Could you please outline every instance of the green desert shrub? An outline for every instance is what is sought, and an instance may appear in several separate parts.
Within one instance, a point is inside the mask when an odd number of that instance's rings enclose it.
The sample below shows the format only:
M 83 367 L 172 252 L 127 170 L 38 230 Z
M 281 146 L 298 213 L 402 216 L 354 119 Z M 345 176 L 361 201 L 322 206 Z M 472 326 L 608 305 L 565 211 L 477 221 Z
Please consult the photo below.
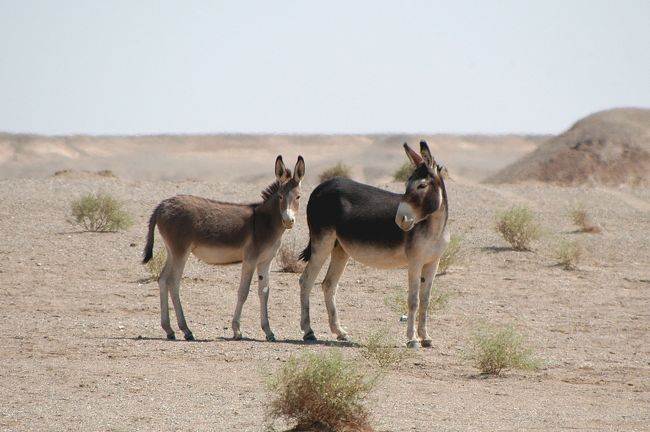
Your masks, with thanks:
M 146 268 L 150 275 L 152 280 L 158 281 L 163 270 L 166 262 L 166 251 L 163 247 L 155 251 L 151 259 L 146 264 Z
M 440 260 L 437 272 L 438 275 L 442 275 L 446 274 L 450 266 L 455 265 L 460 261 L 461 257 L 461 247 L 462 237 L 455 234 L 451 236 L 450 241 L 447 247 L 443 253 Z
M 412 164 L 408 161 L 405 162 L 399 166 L 395 172 L 394 171 L 393 177 L 395 181 L 406 181 L 413 172 L 414 169 Z
M 382 369 L 388 369 L 399 366 L 403 360 L 410 356 L 411 352 L 403 347 L 397 347 L 397 342 L 389 336 L 388 331 L 384 328 L 371 333 L 363 346 L 362 355 L 370 362 L 377 365 Z
M 577 268 L 582 256 L 582 246 L 576 241 L 565 240 L 560 243 L 555 252 L 555 257 L 558 261 L 558 265 L 562 266 L 566 270 L 571 270 Z
M 449 292 L 436 286 L 435 281 L 431 291 L 428 308 L 427 309 L 429 314 L 432 314 L 445 308 L 448 304 L 450 296 Z M 395 292 L 385 297 L 384 302 L 386 306 L 387 306 L 396 313 L 402 315 L 406 315 L 408 312 L 408 308 L 407 293 L 402 290 L 396 290 Z
M 342 177 L 351 178 L 351 168 L 343 163 L 339 162 L 334 166 L 327 169 L 321 173 L 319 178 L 321 182 L 322 182 L 335 177 Z
M 110 170 L 105 169 L 103 170 L 98 170 L 96 174 L 101 177 L 117 178 L 117 176 Z
M 337 349 L 324 354 L 307 352 L 300 356 L 291 358 L 268 382 L 268 388 L 272 396 L 267 414 L 271 420 L 282 418 L 297 424 L 293 430 L 356 431 L 372 430 L 368 422 L 368 412 L 363 403 L 366 397 L 376 384 L 377 376 L 369 377 L 354 363 L 345 359 Z
M 497 216 L 496 230 L 501 234 L 505 241 L 509 243 L 514 250 L 519 251 L 526 251 L 530 250 L 532 242 L 540 238 L 542 234 L 542 230 L 539 224 L 535 220 L 533 213 L 527 206 L 514 206 Z
M 74 201 L 71 205 L 71 211 L 73 222 L 79 224 L 87 231 L 102 232 L 112 232 L 127 228 L 132 225 L 132 218 L 123 207 L 122 203 L 110 195 L 105 193 L 99 193 L 97 194 L 87 194 Z
M 569 215 L 573 222 L 577 227 L 579 231 L 587 233 L 598 233 L 602 232 L 602 228 L 597 224 L 594 223 L 591 217 L 584 204 L 580 203 L 573 207 L 570 212 Z
M 408 161 L 406 161 L 396 169 L 397 170 L 393 173 L 393 177 L 395 181 L 406 181 L 410 176 L 413 173 L 414 169 L 413 165 Z M 443 167 L 440 173 L 442 178 L 446 181 L 451 178 L 447 168 Z
M 500 327 L 488 326 L 477 331 L 474 336 L 470 350 L 467 356 L 483 374 L 499 375 L 503 369 L 517 369 L 528 370 L 537 368 L 537 362 L 531 357 L 531 352 L 525 345 L 525 338 L 514 330 L 513 326 L 502 326 Z

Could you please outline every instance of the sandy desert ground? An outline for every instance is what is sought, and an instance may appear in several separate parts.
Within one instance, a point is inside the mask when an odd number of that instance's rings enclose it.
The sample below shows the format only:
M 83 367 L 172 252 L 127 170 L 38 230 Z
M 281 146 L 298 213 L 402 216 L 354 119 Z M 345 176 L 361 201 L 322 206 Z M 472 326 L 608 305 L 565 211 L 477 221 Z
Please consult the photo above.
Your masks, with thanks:
M 159 324 L 158 288 L 140 263 L 148 216 L 158 201 L 180 192 L 240 202 L 258 201 L 259 193 L 273 179 L 273 158 L 281 152 L 292 165 L 299 152 L 305 157 L 309 174 L 304 184 L 305 198 L 316 184 L 316 173 L 343 157 L 354 157 L 355 177 L 398 192 L 404 185 L 390 181 L 390 174 L 403 159 L 401 140 L 350 148 L 344 142 L 304 146 L 270 142 L 228 149 L 231 159 L 220 155 L 220 164 L 238 172 L 207 173 L 208 164 L 199 165 L 195 174 L 165 177 L 165 166 L 141 166 L 144 160 L 115 157 L 111 166 L 102 165 L 101 155 L 79 157 L 62 168 L 114 170 L 116 178 L 77 172 L 52 177 L 55 166 L 44 164 L 30 171 L 28 155 L 0 175 L 0 316 L 4 330 L 0 340 L 0 430 L 169 431 L 263 431 L 266 402 L 265 377 L 284 364 L 290 356 L 309 351 L 341 350 L 347 358 L 363 361 L 361 346 L 337 343 L 328 330 L 324 304 L 318 285 L 312 293 L 312 322 L 320 343 L 303 344 L 299 324 L 298 275 L 274 271 L 271 275 L 270 317 L 278 342 L 267 343 L 259 326 L 258 301 L 254 286 L 241 318 L 245 341 L 232 341 L 230 327 L 240 266 L 210 267 L 190 258 L 182 283 L 183 305 L 197 342 L 167 341 Z M 526 430 L 641 431 L 650 429 L 650 190 L 641 188 L 559 187 L 537 184 L 492 186 L 478 181 L 535 147 L 525 140 L 448 144 L 442 139 L 432 147 L 440 162 L 449 166 L 453 180 L 448 183 L 451 231 L 462 235 L 462 261 L 434 283 L 451 294 L 449 305 L 429 320 L 435 348 L 417 350 L 396 369 L 389 371 L 366 402 L 378 431 L 519 431 Z M 352 261 L 342 277 L 338 297 L 340 319 L 354 340 L 361 343 L 373 332 L 383 328 L 398 342 L 405 342 L 405 325 L 383 299 L 405 289 L 405 271 L 374 270 Z M 542 368 L 534 372 L 507 371 L 500 377 L 484 377 L 463 357 L 475 329 L 485 323 L 510 323 L 525 335 Z M 126 231 L 104 234 L 83 232 L 67 222 L 71 202 L 85 192 L 106 191 L 122 200 L 136 222 Z M 495 213 L 522 202 L 534 210 L 547 233 L 530 252 L 513 252 L 494 231 Z M 553 250 L 562 239 L 580 240 L 587 252 L 577 270 L 567 271 L 555 265 Z M 602 234 L 577 234 L 567 213 L 579 201 L 605 229 Z M 304 247 L 308 233 L 303 208 L 295 229 L 285 234 L 285 242 Z M 174 166 L 189 166 L 195 156 L 177 151 Z M 128 175 L 128 168 L 141 169 L 147 176 Z

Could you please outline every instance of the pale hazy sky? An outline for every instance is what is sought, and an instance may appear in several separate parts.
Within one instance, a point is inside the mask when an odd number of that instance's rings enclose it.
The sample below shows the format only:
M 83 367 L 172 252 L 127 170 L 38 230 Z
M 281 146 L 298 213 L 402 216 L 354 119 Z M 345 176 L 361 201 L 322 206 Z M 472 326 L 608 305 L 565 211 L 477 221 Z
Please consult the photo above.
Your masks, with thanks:
M 650 107 L 650 0 L 430 1 L 239 1 L 137 1 L 63 1 L 0 0 L 0 131 L 58 134 L 78 133 L 121 134 L 244 132 L 312 133 L 424 132 L 477 133 L 559 133 L 582 116 L 598 110 L 621 106 Z

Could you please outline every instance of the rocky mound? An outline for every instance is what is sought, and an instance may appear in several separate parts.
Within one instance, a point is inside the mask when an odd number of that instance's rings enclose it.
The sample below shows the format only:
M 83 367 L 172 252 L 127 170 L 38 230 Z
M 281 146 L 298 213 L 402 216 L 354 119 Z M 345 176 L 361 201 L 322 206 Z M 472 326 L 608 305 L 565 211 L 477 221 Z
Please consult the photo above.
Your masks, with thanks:
M 485 180 L 488 183 L 513 183 L 525 181 L 537 181 L 565 185 L 650 185 L 650 109 L 638 109 L 629 108 L 597 112 L 577 122 L 567 131 L 541 144 L 539 148 Z

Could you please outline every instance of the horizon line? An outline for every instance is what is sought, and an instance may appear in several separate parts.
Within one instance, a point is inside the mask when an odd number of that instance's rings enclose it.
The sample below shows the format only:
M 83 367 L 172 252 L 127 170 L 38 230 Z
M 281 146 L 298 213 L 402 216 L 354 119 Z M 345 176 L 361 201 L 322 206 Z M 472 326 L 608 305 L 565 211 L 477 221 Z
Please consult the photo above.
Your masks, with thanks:
M 391 136 L 400 135 L 449 136 L 553 136 L 558 134 L 556 133 L 524 132 L 502 132 L 498 133 L 486 132 L 391 132 L 164 132 L 150 133 L 150 132 L 138 133 L 53 133 L 18 132 L 6 131 L 0 131 L 0 136 L 5 135 L 30 137 L 28 136 L 50 138 L 81 137 L 104 138 L 125 138 L 172 137 L 176 136 L 185 137 L 232 136 L 312 136 L 316 137 L 329 136 Z

